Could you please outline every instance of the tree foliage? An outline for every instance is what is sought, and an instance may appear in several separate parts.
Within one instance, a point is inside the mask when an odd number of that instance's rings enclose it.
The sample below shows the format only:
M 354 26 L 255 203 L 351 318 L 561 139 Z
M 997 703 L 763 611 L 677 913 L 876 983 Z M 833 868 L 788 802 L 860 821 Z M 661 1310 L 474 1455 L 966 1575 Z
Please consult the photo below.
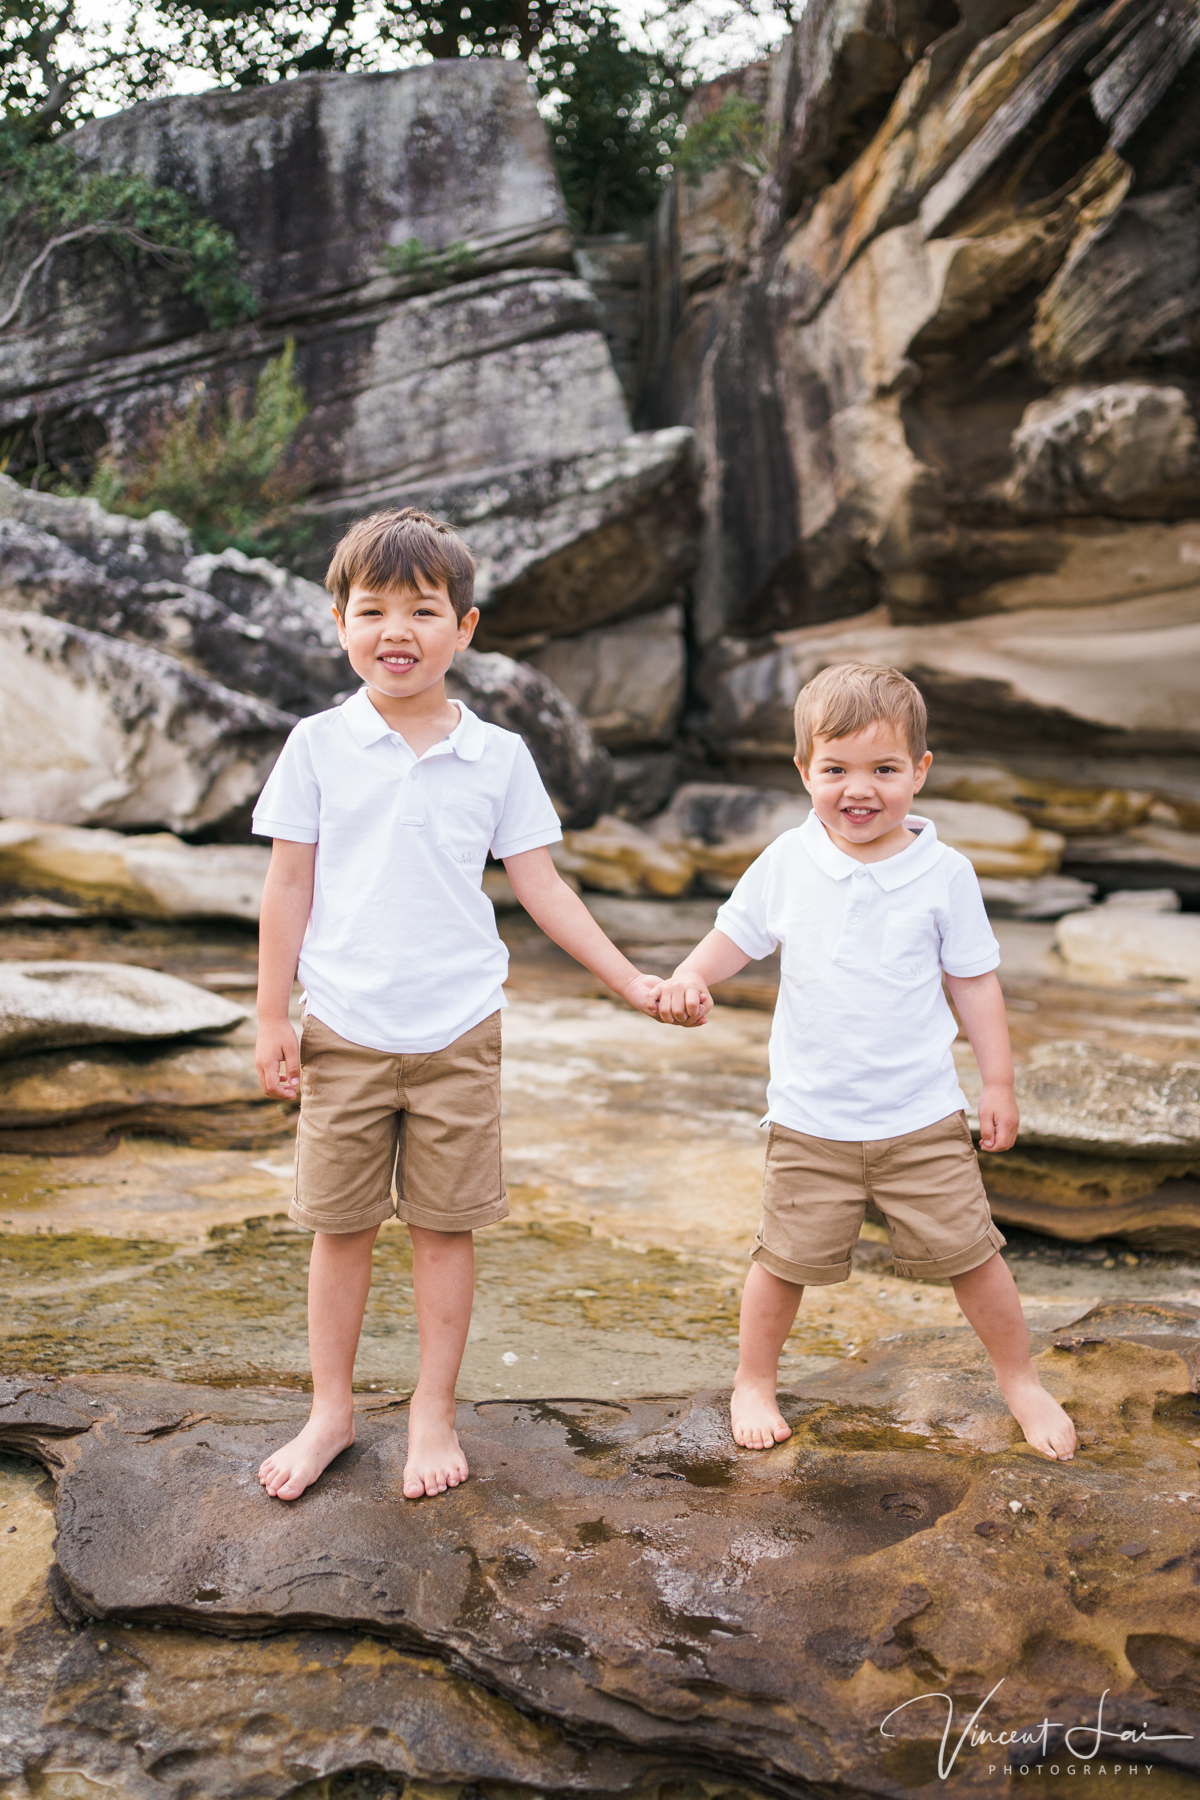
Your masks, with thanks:
M 35 282 L 50 272 L 55 256 L 69 246 L 102 241 L 128 262 L 150 259 L 177 272 L 182 290 L 202 308 L 212 329 L 223 329 L 253 315 L 258 309 L 252 292 L 239 276 L 239 251 L 230 233 L 198 214 L 183 196 L 133 173 L 81 174 L 68 138 L 37 142 L 9 125 L 0 129 L 0 278 L 10 265 L 21 270 L 8 304 L 0 315 L 0 332 L 14 325 Z

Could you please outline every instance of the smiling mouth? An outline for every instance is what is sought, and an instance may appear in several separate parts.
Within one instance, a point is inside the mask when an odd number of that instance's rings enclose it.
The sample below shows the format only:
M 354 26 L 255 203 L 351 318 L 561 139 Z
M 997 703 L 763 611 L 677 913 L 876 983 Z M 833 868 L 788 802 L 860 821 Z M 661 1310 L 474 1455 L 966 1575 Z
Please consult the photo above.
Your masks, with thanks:
M 843 816 L 852 822 L 866 822 L 879 816 L 879 809 L 844 807 L 842 811 Z
M 416 666 L 417 658 L 408 654 L 398 653 L 381 655 L 377 660 L 390 669 L 402 672 Z

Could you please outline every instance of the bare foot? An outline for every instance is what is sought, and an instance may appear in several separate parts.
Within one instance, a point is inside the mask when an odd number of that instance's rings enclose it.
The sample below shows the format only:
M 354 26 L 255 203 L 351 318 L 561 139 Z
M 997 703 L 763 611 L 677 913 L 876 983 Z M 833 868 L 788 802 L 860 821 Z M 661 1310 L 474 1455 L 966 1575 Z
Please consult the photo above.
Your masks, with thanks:
M 334 1458 L 354 1441 L 355 1432 L 353 1411 L 331 1415 L 313 1415 L 298 1435 L 276 1451 L 259 1466 L 258 1478 L 270 1496 L 284 1500 L 294 1500 L 315 1481 Z
M 1053 1460 L 1072 1460 L 1076 1446 L 1076 1433 L 1071 1420 L 1060 1405 L 1034 1380 L 1014 1387 L 1004 1393 L 1006 1404 L 1020 1426 L 1028 1444 Z
M 741 1446 L 758 1450 L 771 1448 L 791 1436 L 791 1429 L 784 1419 L 776 1403 L 774 1387 L 746 1382 L 735 1382 L 731 1400 L 731 1423 L 735 1442 Z
M 468 1465 L 454 1428 L 454 1403 L 425 1401 L 417 1391 L 409 1405 L 408 1454 L 403 1476 L 403 1493 L 407 1500 L 440 1494 L 463 1483 L 468 1477 Z

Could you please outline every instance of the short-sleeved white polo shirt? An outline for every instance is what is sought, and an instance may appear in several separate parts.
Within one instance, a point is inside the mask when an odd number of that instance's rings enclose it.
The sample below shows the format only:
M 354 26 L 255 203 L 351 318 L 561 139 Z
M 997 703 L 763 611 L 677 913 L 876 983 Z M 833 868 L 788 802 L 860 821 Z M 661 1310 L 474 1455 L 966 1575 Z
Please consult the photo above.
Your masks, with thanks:
M 252 823 L 255 834 L 317 845 L 312 912 L 298 963 L 308 1010 L 347 1041 L 392 1054 L 438 1051 L 502 1006 L 509 957 L 496 929 L 494 908 L 480 888 L 487 852 L 501 858 L 556 842 L 562 836 L 558 818 L 527 747 L 518 735 L 482 721 L 460 703 L 460 724 L 419 758 L 375 709 L 365 688 L 334 709 L 306 718 L 293 729 L 258 800 Z
M 771 1035 L 767 1117 L 793 1130 L 826 1139 L 863 1141 L 894 1137 L 924 1128 L 966 1106 L 951 1052 L 958 1029 L 942 990 L 941 975 L 976 976 L 998 967 L 999 953 L 971 862 L 938 839 L 933 823 L 913 814 L 905 823 L 918 835 L 898 855 L 866 865 L 838 850 L 814 811 L 801 827 L 783 833 L 753 864 L 716 915 L 716 927 L 756 960 L 781 947 L 781 982 Z

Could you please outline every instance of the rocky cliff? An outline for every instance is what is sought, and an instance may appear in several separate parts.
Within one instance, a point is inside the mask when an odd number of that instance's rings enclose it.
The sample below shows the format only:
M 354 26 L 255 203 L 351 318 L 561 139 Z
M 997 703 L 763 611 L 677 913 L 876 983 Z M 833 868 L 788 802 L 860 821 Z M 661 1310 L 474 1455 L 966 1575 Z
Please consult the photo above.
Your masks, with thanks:
M 1200 824 L 1195 697 L 1200 667 L 1200 452 L 1197 429 L 1200 114 L 1195 109 L 1200 23 L 1194 4 L 1060 2 L 875 5 L 874 0 L 812 0 L 780 55 L 701 90 L 692 107 L 700 120 L 734 92 L 762 106 L 761 176 L 744 157 L 677 184 L 661 206 L 650 247 L 641 408 L 645 424 L 694 424 L 705 456 L 705 523 L 694 593 L 715 756 L 784 768 L 795 691 L 825 663 L 853 657 L 897 663 L 919 677 L 930 700 L 936 750 L 987 757 L 1076 793 L 1137 789 L 1167 828 Z
M 505 61 L 439 65 L 386 76 L 333 76 L 148 103 L 76 134 L 85 167 L 130 168 L 183 189 L 241 243 L 263 309 L 252 325 L 210 333 L 164 271 L 138 275 L 97 243 L 63 251 L 0 342 L 0 431 L 40 431 L 48 454 L 69 458 L 90 434 L 120 444 L 162 403 L 251 378 L 290 336 L 311 408 L 298 447 L 313 480 L 297 567 L 311 577 L 346 519 L 387 502 L 429 503 L 459 521 L 480 556 L 481 650 L 509 652 L 565 697 L 617 761 L 616 798 L 628 824 L 662 812 L 680 783 L 762 785 L 764 820 L 790 786 L 790 710 L 799 686 L 830 661 L 893 661 L 919 678 L 932 708 L 933 797 L 981 837 L 980 874 L 1069 872 L 1107 888 L 1149 884 L 1200 896 L 1200 747 L 1193 696 L 1200 676 L 1200 377 L 1196 290 L 1200 251 L 1195 6 L 998 0 L 813 0 L 780 53 L 702 88 L 690 104 L 693 124 L 737 101 L 746 139 L 737 155 L 674 180 L 644 245 L 605 239 L 572 247 L 546 141 L 523 71 Z M 247 793 L 274 723 L 252 706 L 296 714 L 332 697 L 331 642 L 281 570 L 256 579 L 176 550 L 170 571 L 148 550 L 141 577 L 187 587 L 119 601 L 45 545 L 34 554 L 9 496 L 6 603 L 119 639 L 176 659 L 254 704 L 219 734 Z M 199 794 L 181 807 L 61 803 L 48 774 L 11 809 L 55 819 L 204 829 L 237 809 Z M 576 822 L 596 816 L 607 776 L 561 794 Z M 623 826 L 612 852 L 627 892 L 630 861 L 652 853 Z M 633 292 L 641 254 L 641 327 L 635 342 Z M 538 712 L 513 689 L 507 717 Z M 595 880 L 607 853 L 578 850 Z

